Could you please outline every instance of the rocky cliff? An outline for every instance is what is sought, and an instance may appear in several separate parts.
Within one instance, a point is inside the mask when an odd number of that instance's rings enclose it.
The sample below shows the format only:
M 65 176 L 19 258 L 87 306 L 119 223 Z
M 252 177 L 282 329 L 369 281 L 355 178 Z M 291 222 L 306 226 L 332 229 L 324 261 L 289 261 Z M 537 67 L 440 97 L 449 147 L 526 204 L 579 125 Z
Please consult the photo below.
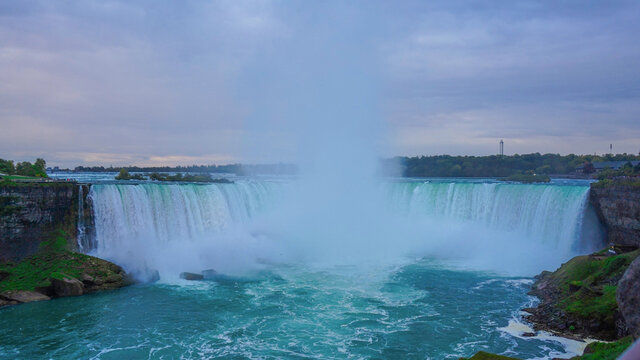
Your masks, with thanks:
M 79 185 L 72 183 L 2 183 L 0 187 L 0 261 L 17 261 L 36 253 L 42 241 L 48 238 L 53 231 L 62 230 L 66 235 L 69 242 L 69 248 L 73 250 L 77 249 L 78 225 L 79 219 L 91 225 L 90 207 L 87 203 L 88 185 Z M 84 194 L 81 200 L 80 193 Z M 81 208 L 82 214 L 78 215 Z
M 602 185 L 592 184 L 590 194 L 590 200 L 596 210 L 600 219 L 607 229 L 608 242 L 620 245 L 626 245 L 636 247 L 640 247 L 640 186 L 635 186 L 623 184 L 613 183 Z
M 640 338 L 640 257 L 638 257 L 629 267 L 624 274 L 618 285 L 616 296 L 617 302 L 629 333 L 636 339 Z

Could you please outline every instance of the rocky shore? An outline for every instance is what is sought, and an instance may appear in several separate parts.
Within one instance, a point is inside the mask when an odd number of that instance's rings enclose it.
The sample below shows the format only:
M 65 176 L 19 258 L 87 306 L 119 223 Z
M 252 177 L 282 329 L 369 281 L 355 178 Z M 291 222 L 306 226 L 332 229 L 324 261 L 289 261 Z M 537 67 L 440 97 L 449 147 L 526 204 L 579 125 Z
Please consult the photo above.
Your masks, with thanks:
M 588 345 L 583 355 L 571 359 L 616 359 L 636 339 L 640 339 L 640 184 L 626 181 L 609 180 L 591 184 L 590 200 L 607 232 L 607 242 L 612 246 L 590 255 L 575 257 L 553 272 L 545 271 L 537 276 L 530 293 L 541 300 L 537 307 L 522 309 L 530 314 L 524 318 L 534 325 L 536 331 L 547 331 L 564 337 L 580 339 L 588 338 L 608 341 L 610 342 L 595 342 Z M 505 357 L 480 352 L 469 359 L 510 359 Z
M 619 305 L 616 296 L 618 284 L 631 264 L 640 254 L 640 250 L 619 254 L 611 254 L 606 250 L 589 255 L 575 257 L 553 272 L 546 271 L 537 276 L 530 293 L 540 299 L 540 304 L 535 308 L 523 309 L 531 314 L 525 318 L 534 324 L 534 329 L 550 331 L 567 337 L 592 338 L 610 341 L 619 339 L 630 334 L 630 330 L 619 308 L 626 308 L 630 305 L 625 301 Z

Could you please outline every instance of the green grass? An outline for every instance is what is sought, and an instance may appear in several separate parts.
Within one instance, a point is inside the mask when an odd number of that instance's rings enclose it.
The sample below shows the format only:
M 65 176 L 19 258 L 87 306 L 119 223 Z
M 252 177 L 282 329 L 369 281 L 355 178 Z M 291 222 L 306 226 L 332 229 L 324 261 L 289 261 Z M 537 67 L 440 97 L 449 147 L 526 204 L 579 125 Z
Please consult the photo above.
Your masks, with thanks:
M 515 358 L 493 354 L 482 351 L 480 351 L 473 356 L 467 359 L 461 358 L 461 360 L 518 360 Z
M 616 314 L 618 310 L 616 298 L 617 282 L 632 261 L 640 254 L 640 250 L 627 253 L 603 257 L 603 252 L 598 252 L 599 256 L 578 256 L 565 263 L 557 270 L 549 275 L 549 279 L 560 291 L 556 307 L 574 319 L 584 321 L 596 321 L 607 326 L 603 328 L 615 329 Z
M 69 186 L 75 186 L 74 182 L 56 181 L 13 181 L 6 177 L 0 179 L 0 187 L 18 187 L 41 186 L 52 187 Z M 38 178 L 36 179 L 40 180 L 43 178 Z
M 567 301 L 561 304 L 566 306 L 567 311 L 575 315 L 585 318 L 593 317 L 597 316 L 603 318 L 612 317 L 617 308 L 616 295 L 617 286 L 605 285 L 601 291 L 594 294 L 582 294 L 570 297 Z
M 571 360 L 615 360 L 634 342 L 630 337 L 626 337 L 617 341 L 609 343 L 597 342 L 589 344 L 585 350 L 585 354 L 581 356 L 572 358 Z
M 69 246 L 68 237 L 64 231 L 59 230 L 53 233 L 51 237 L 42 243 L 37 253 L 15 264 L 11 263 L 0 264 L 0 292 L 12 290 L 33 290 L 50 286 L 49 279 L 54 278 L 61 279 L 65 277 L 79 278 L 84 274 L 104 278 L 114 274 L 113 265 L 103 260 L 90 256 L 73 252 L 68 250 Z
M 635 188 L 640 188 L 640 180 L 622 179 L 603 179 L 593 183 L 592 182 L 591 187 L 596 188 L 604 188 L 612 186 L 621 186 Z
M 44 178 L 40 177 L 36 177 L 17 175 L 2 175 L 0 178 L 11 181 L 16 180 L 40 180 Z

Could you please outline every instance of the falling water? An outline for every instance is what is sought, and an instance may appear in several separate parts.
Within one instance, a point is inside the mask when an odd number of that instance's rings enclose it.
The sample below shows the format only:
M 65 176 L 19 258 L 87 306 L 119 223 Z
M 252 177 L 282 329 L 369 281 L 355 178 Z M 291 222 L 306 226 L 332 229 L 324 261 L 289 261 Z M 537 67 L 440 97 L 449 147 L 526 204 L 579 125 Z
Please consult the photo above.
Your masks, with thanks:
M 273 206 L 296 184 L 254 180 L 227 184 L 196 185 L 184 184 L 93 185 L 89 195 L 93 202 L 96 248 L 92 251 L 99 256 L 111 259 L 131 269 L 165 268 L 165 272 L 177 273 L 189 269 L 218 268 L 251 262 L 257 259 L 288 262 L 295 259 L 278 257 L 292 247 L 296 248 L 295 256 L 310 261 L 325 248 L 338 248 L 326 254 L 345 254 L 348 259 L 357 259 L 356 253 L 374 256 L 372 252 L 358 247 L 380 248 L 379 258 L 407 254 L 437 257 L 475 257 L 465 262 L 494 270 L 511 270 L 505 258 L 511 258 L 514 267 L 522 267 L 526 273 L 539 270 L 539 266 L 552 266 L 574 254 L 590 250 L 598 246 L 598 235 L 585 235 L 583 220 L 586 213 L 588 186 L 528 185 L 488 183 L 442 182 L 395 182 L 382 185 L 388 207 L 374 223 L 357 224 L 357 213 L 351 222 L 369 229 L 364 243 L 354 239 L 351 247 L 342 239 L 332 242 L 323 237 L 334 233 L 322 231 L 336 225 L 322 223 L 325 219 L 319 216 L 314 219 L 313 234 L 296 234 L 294 241 L 311 245 L 280 241 L 290 230 L 306 226 L 294 223 L 282 224 L 272 213 L 283 212 L 283 207 Z M 549 261 L 537 260 L 527 269 L 526 262 L 533 252 Z

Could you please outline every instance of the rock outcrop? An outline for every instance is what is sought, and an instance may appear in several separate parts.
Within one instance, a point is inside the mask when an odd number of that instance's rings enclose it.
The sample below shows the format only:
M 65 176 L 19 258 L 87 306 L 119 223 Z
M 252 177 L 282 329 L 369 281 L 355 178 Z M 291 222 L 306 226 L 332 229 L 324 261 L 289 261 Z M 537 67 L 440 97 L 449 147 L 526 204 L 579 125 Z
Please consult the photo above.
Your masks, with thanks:
M 614 182 L 606 185 L 600 185 L 592 184 L 590 192 L 590 200 L 596 210 L 600 219 L 607 229 L 607 236 L 610 243 L 635 247 L 640 247 L 640 187 L 622 184 Z
M 640 338 L 640 257 L 631 263 L 631 264 L 624 274 L 618 285 L 616 297 L 620 311 L 625 321 L 627 329 L 634 338 Z
M 9 305 L 13 304 L 34 302 L 37 301 L 49 300 L 51 298 L 38 292 L 25 290 L 13 290 L 0 293 L 0 301 L 5 300 L 3 301 L 8 302 L 4 305 Z
M 78 225 L 78 219 L 86 219 L 87 224 L 91 223 L 90 209 L 86 196 L 89 186 L 72 183 L 14 183 L 0 185 L 0 262 L 7 261 L 17 261 L 34 254 L 38 251 L 40 243 L 49 237 L 51 232 L 55 230 L 62 230 L 69 236 L 69 249 L 74 250 L 77 245 Z M 82 193 L 82 203 L 78 202 Z M 83 213 L 79 215 L 79 207 Z
M 534 323 L 535 330 L 545 330 L 555 332 L 565 336 L 587 337 L 605 340 L 615 340 L 627 335 L 628 329 L 622 316 L 616 300 L 616 294 L 618 283 L 629 266 L 640 254 L 640 249 L 626 254 L 611 255 L 604 251 L 592 255 L 575 257 L 553 272 L 546 271 L 537 276 L 537 280 L 532 287 L 530 294 L 540 298 L 541 302 L 536 308 L 523 309 L 531 314 L 525 318 Z
M 0 307 L 10 305 L 70 296 L 77 296 L 97 291 L 116 289 L 130 284 L 134 282 L 122 268 L 108 261 L 86 255 L 63 250 L 40 252 L 16 264 L 5 264 L 0 266 L 0 270 L 4 275 L 0 282 Z

